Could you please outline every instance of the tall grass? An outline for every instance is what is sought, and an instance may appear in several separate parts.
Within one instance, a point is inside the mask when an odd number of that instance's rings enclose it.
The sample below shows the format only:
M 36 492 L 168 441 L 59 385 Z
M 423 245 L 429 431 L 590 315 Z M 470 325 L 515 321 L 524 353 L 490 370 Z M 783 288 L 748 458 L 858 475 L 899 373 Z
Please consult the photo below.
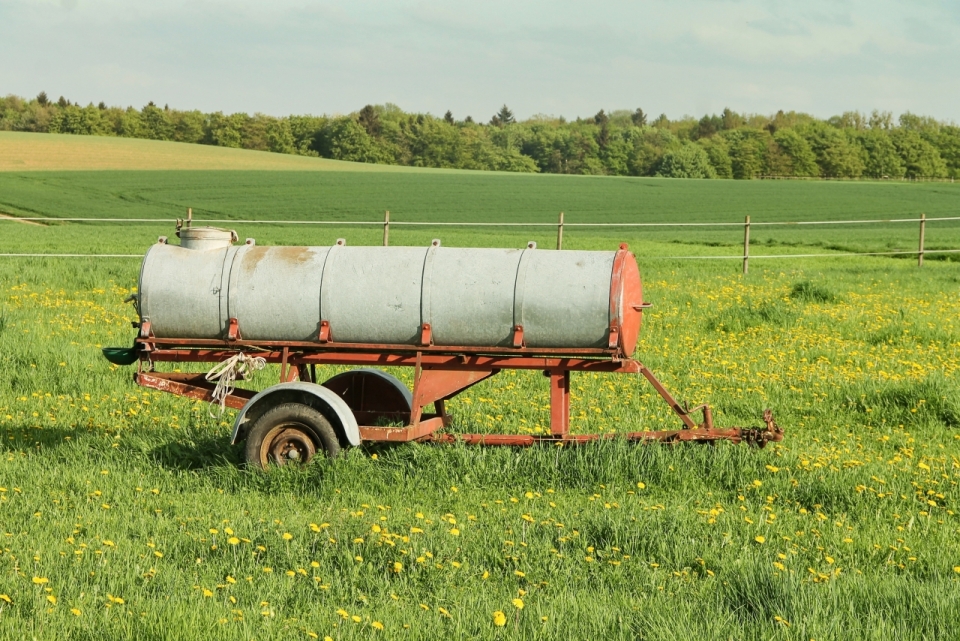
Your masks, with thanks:
M 742 446 L 632 446 L 615 440 L 577 448 L 504 449 L 417 445 L 358 447 L 342 459 L 262 473 L 240 466 L 241 448 L 228 444 L 232 413 L 217 421 L 202 404 L 136 388 L 127 369 L 112 367 L 99 356 L 98 346 L 128 344 L 132 310 L 121 302 L 136 282 L 138 261 L 30 259 L 0 263 L 0 596 L 0 635 L 6 638 L 433 638 L 439 637 L 672 639 L 951 638 L 960 625 L 960 524 L 956 515 L 960 456 L 960 303 L 957 264 L 928 264 L 921 271 L 903 261 L 870 258 L 753 265 L 748 279 L 737 274 L 735 264 L 643 261 L 646 298 L 656 305 L 645 317 L 638 354 L 684 400 L 714 403 L 720 425 L 756 425 L 765 406 L 787 430 L 785 442 L 760 450 Z M 577 433 L 677 427 L 667 408 L 638 377 L 579 374 L 573 377 L 573 426 Z M 538 373 L 504 372 L 453 401 L 456 430 L 538 433 L 547 426 L 547 391 Z M 523 233 L 480 236 L 451 233 L 445 244 L 519 245 Z M 70 247 L 72 228 L 50 229 L 49 247 Z M 572 236 L 571 247 L 605 247 L 608 236 Z M 669 254 L 677 247 L 637 237 L 641 250 Z M 96 247 L 123 247 L 123 235 L 104 232 Z M 278 372 L 269 367 L 252 383 L 265 386 Z M 263 242 L 289 240 L 282 230 Z M 16 238 L 38 242 L 29 229 Z

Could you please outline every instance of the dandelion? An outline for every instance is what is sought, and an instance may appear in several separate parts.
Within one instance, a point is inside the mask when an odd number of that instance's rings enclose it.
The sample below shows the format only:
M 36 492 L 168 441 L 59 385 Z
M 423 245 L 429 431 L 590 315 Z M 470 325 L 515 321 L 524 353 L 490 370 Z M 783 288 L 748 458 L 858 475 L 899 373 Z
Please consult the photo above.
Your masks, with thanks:
M 392 572 L 398 574 L 402 572 L 403 568 L 403 564 L 400 562 L 394 562 L 392 565 Z
M 646 488 L 646 487 L 645 483 L 641 482 L 639 482 L 636 484 L 637 488 L 642 490 Z
M 79 617 L 83 614 L 82 613 L 80 609 L 76 608 L 71 608 L 70 611 L 74 616 Z
M 46 584 L 49 582 L 48 578 L 44 577 L 36 577 L 36 576 L 32 578 L 32 582 L 37 585 L 41 585 Z
M 204 588 L 202 592 L 204 597 L 208 598 L 213 596 L 213 592 L 210 590 L 206 588 Z
M 525 604 L 523 600 L 519 598 L 516 598 L 512 600 L 512 604 L 519 610 L 523 609 Z
M 526 577 L 525 573 L 519 570 L 515 570 L 514 572 L 515 576 L 522 578 Z
M 362 618 L 361 617 L 357 615 L 354 615 L 350 618 L 356 623 L 360 623 L 362 620 Z
M 287 532 L 285 532 L 282 536 L 283 539 L 287 541 L 292 540 L 293 536 L 293 535 Z
M 506 622 L 506 617 L 503 612 L 498 610 L 498 611 L 493 612 L 493 622 L 495 626 L 500 627 L 505 626 Z
M 459 536 L 460 534 L 460 530 L 456 528 L 452 528 L 449 532 L 452 536 Z
M 450 615 L 449 611 L 442 607 L 438 607 L 437 609 L 440 614 L 447 618 L 452 618 L 451 613 Z
M 0 594 L 0 600 L 1 600 L 9 604 L 12 604 L 12 599 L 6 594 Z
M 53 595 L 48 595 L 46 598 L 48 602 L 55 605 L 57 602 L 57 597 Z
M 240 541 L 237 537 L 233 536 L 235 537 L 230 537 L 227 539 L 227 543 L 233 546 L 237 545 L 241 542 Z
M 766 540 L 764 536 L 760 535 L 759 535 L 754 538 L 754 540 L 759 544 L 764 544 Z
M 384 624 L 378 621 L 373 621 L 371 625 L 373 628 L 381 632 L 384 628 Z

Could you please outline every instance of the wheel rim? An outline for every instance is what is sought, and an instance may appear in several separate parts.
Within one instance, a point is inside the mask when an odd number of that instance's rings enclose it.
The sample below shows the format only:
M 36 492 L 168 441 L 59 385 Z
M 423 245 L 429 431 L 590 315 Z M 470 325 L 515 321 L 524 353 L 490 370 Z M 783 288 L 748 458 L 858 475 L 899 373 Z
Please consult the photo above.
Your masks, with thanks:
M 299 424 L 283 424 L 275 427 L 265 436 L 260 447 L 259 457 L 262 468 L 271 465 L 283 466 L 289 464 L 307 464 L 316 453 L 316 447 L 306 428 Z

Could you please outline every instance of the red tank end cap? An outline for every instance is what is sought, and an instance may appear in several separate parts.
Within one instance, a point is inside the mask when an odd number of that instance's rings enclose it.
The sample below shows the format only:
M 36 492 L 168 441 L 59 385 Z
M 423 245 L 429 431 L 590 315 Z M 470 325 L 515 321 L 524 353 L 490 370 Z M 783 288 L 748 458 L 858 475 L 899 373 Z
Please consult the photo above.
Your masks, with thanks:
M 621 305 L 620 309 L 621 329 L 621 346 L 626 357 L 632 356 L 636 346 L 641 325 L 642 311 L 640 307 L 643 303 L 642 284 L 639 269 L 633 253 L 627 252 L 621 271 Z

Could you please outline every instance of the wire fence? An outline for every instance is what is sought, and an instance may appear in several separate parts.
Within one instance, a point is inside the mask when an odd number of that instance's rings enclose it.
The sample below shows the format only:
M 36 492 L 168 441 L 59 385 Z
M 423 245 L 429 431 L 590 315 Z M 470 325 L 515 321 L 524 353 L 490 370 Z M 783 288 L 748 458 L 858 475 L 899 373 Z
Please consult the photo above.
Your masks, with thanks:
M 389 227 L 434 227 L 555 228 L 557 233 L 557 250 L 562 249 L 564 229 L 568 227 L 579 228 L 715 228 L 719 227 L 744 228 L 743 254 L 672 256 L 644 256 L 644 260 L 743 260 L 743 274 L 748 273 L 750 259 L 769 259 L 824 258 L 870 256 L 916 256 L 921 267 L 927 254 L 959 254 L 960 249 L 925 249 L 926 223 L 938 221 L 960 221 L 960 216 L 928 217 L 923 213 L 917 218 L 881 218 L 854 220 L 772 221 L 751 221 L 751 216 L 746 216 L 743 222 L 565 222 L 564 213 L 560 212 L 557 222 L 461 222 L 439 221 L 391 221 L 389 211 L 385 212 L 383 221 L 304 220 L 192 219 L 192 209 L 187 209 L 187 224 L 197 223 L 225 225 L 317 225 L 340 226 L 374 226 L 383 228 L 383 246 L 389 245 Z M 750 227 L 775 227 L 845 225 L 900 224 L 915 223 L 919 224 L 918 250 L 907 251 L 805 253 L 801 254 L 750 254 Z M 176 224 L 180 229 L 181 219 L 165 218 L 28 217 L 0 216 L 0 221 L 40 223 L 77 222 L 119 224 Z M 99 258 L 140 258 L 143 254 L 22 253 L 0 253 L 0 257 Z

